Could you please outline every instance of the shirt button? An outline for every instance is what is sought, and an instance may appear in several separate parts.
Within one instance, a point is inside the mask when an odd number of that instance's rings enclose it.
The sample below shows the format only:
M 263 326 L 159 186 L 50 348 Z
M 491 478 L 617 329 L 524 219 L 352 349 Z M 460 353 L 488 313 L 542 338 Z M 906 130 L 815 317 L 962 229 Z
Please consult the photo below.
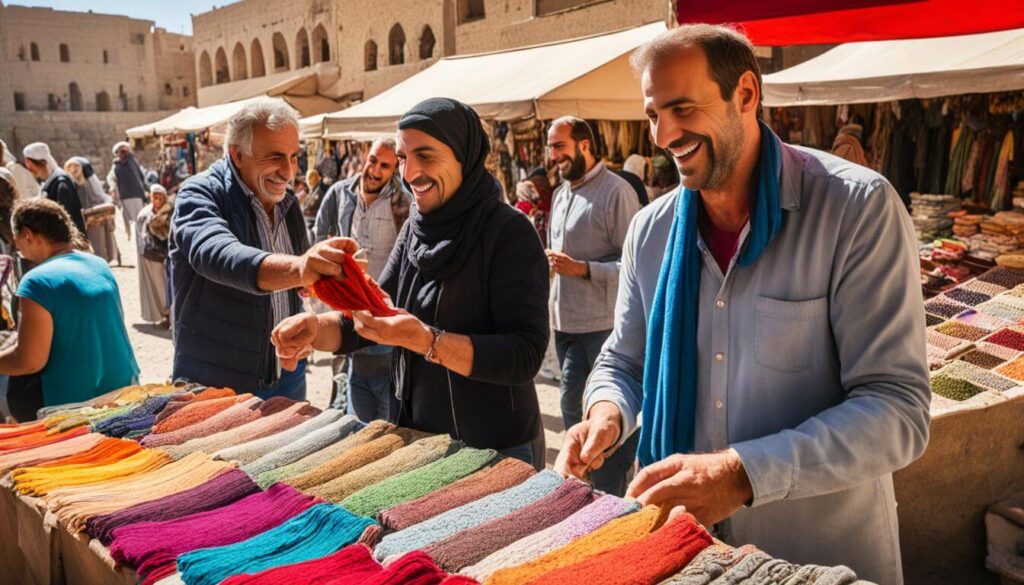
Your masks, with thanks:
M 718 353 L 714 355 L 714 359 L 718 362 L 720 362 L 724 361 L 724 357 L 725 357 L 723 353 Z
M 725 302 L 725 301 L 721 299 L 717 299 L 719 300 L 716 300 L 716 307 L 720 308 L 724 308 L 726 303 Z
M 723 401 L 721 400 L 716 400 L 715 404 L 716 408 L 717 408 L 721 409 L 724 405 Z

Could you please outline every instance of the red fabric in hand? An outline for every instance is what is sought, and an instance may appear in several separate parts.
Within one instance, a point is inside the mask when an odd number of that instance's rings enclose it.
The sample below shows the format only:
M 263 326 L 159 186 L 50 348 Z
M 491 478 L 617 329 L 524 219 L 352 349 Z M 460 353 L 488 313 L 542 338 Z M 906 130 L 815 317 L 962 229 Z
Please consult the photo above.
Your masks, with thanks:
M 343 261 L 343 268 L 344 280 L 337 280 L 333 278 L 323 278 L 312 285 L 313 291 L 317 298 L 335 310 L 341 311 L 350 317 L 352 311 L 369 311 L 374 317 L 386 317 L 396 315 L 397 311 L 388 305 L 384 300 L 385 296 L 379 285 L 368 276 L 349 254 L 346 254 Z

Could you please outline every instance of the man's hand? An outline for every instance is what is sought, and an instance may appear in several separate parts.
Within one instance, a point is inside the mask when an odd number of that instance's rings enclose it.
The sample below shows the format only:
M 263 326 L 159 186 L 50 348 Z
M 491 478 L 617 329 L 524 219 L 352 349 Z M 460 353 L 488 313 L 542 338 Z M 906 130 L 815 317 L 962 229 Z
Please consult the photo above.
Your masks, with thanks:
M 295 270 L 298 272 L 301 286 L 309 286 L 324 277 L 333 277 L 340 280 L 344 278 L 342 267 L 342 262 L 345 254 L 354 254 L 360 247 L 354 239 L 339 237 L 328 239 L 313 246 L 304 254 L 296 258 Z
M 319 331 L 319 320 L 316 314 L 309 313 L 301 313 L 285 319 L 274 328 L 271 335 L 271 339 L 282 367 L 289 371 L 295 371 L 297 363 L 311 354 L 313 350 L 313 343 Z
M 621 414 L 617 406 L 609 402 L 598 402 L 591 408 L 586 420 L 571 427 L 567 433 L 561 450 L 555 464 L 554 469 L 563 476 L 584 479 L 589 472 L 600 468 L 603 464 L 608 450 L 615 445 L 621 435 Z
M 683 455 L 677 454 L 643 468 L 634 479 L 627 490 L 626 496 L 637 499 L 641 505 L 657 505 L 664 508 L 682 506 L 705 526 L 710 526 L 730 516 L 752 498 L 752 488 L 739 456 L 735 450 L 730 449 L 716 453 Z
M 396 315 L 389 317 L 375 317 L 367 311 L 353 311 L 352 316 L 356 332 L 362 337 L 383 345 L 403 347 L 417 353 L 426 354 L 433 340 L 433 336 L 429 328 L 416 317 L 406 311 L 401 311 Z
M 547 255 L 550 267 L 558 274 L 565 276 L 570 276 L 582 278 L 587 276 L 589 270 L 586 262 L 576 260 L 563 253 L 550 250 L 546 250 Z

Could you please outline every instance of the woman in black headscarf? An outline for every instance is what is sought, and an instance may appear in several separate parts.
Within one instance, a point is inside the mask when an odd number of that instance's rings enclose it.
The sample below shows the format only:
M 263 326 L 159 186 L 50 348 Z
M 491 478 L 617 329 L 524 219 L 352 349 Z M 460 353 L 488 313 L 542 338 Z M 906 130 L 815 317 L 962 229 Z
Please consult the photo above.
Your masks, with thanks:
M 534 378 L 540 367 L 548 341 L 548 267 L 538 234 L 525 216 L 503 202 L 501 186 L 483 166 L 490 147 L 478 117 L 471 108 L 454 100 L 437 98 L 420 103 L 402 117 L 398 125 L 398 151 L 402 174 L 417 202 L 400 235 L 379 283 L 401 311 L 396 317 L 377 318 L 357 311 L 351 320 L 337 314 L 296 316 L 282 322 L 273 335 L 279 356 L 286 368 L 315 349 L 348 353 L 374 343 L 397 346 L 391 419 L 399 424 L 428 432 L 447 433 L 473 447 L 493 448 L 541 467 L 545 464 L 536 454 L 536 441 L 543 438 Z

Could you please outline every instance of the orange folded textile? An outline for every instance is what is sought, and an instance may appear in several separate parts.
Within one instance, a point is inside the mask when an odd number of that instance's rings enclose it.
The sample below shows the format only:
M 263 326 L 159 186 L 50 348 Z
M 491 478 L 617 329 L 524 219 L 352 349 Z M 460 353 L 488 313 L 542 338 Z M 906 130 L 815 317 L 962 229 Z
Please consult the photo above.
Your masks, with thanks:
M 151 431 L 155 434 L 174 431 L 207 419 L 220 412 L 245 401 L 253 396 L 250 394 L 241 394 L 198 401 L 194 399 L 170 416 L 156 423 Z
M 85 427 L 77 427 L 73 429 L 65 432 L 50 433 L 45 431 L 39 431 L 4 440 L 0 440 L 0 452 L 10 452 L 23 450 L 56 443 L 88 433 L 90 431 Z
M 74 464 L 65 466 L 43 467 L 31 467 L 13 470 L 12 475 L 16 488 L 20 493 L 35 496 L 44 496 L 52 490 L 70 486 L 101 482 L 154 470 L 168 463 L 171 457 L 157 449 L 144 449 L 126 458 L 112 463 L 98 465 L 90 464 Z
M 126 458 L 142 450 L 141 446 L 134 441 L 107 437 L 89 450 L 47 461 L 34 466 L 37 467 L 49 467 L 79 465 L 85 466 L 112 463 Z

